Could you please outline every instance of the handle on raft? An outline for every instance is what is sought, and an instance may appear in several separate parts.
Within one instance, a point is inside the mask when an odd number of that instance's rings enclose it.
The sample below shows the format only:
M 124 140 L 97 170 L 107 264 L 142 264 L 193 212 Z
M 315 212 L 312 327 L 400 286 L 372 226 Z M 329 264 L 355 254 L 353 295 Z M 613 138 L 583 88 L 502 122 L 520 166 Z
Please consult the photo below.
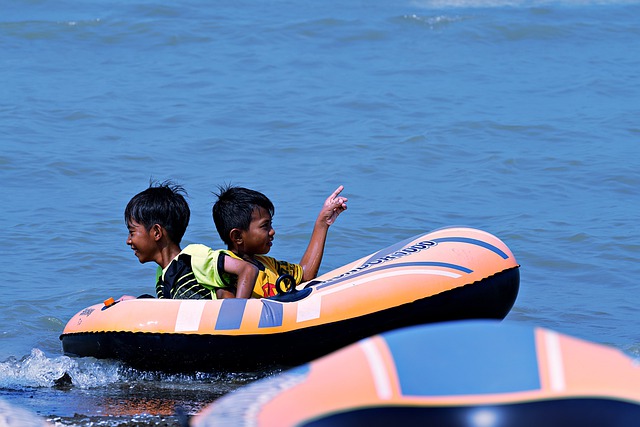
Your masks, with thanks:
M 276 289 L 279 295 L 284 294 L 291 293 L 291 294 L 297 291 L 295 287 L 295 281 L 294 277 L 288 274 L 284 274 L 279 276 L 275 284 Z M 287 281 L 289 284 L 289 290 L 283 287 Z

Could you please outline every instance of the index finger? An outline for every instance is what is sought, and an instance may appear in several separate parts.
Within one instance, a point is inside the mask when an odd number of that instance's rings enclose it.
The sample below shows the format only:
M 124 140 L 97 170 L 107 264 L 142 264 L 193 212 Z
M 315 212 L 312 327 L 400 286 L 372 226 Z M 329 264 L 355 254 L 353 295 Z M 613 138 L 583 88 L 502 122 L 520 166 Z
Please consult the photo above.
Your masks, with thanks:
M 331 198 L 335 198 L 336 197 L 341 193 L 345 186 L 341 185 L 332 193 Z

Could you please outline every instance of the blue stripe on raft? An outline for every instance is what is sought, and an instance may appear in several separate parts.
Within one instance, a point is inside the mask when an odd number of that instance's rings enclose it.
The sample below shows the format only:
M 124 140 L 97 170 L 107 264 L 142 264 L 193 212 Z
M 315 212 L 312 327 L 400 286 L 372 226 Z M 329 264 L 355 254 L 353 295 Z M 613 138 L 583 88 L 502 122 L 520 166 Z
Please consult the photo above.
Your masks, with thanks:
M 504 259 L 508 259 L 509 257 L 505 252 L 495 246 L 483 241 L 475 239 L 460 237 L 449 237 L 447 238 L 441 238 L 431 240 L 437 243 L 446 242 L 457 242 L 473 244 L 479 246 L 486 248 L 494 252 L 499 255 Z
M 466 273 L 471 273 L 474 271 L 466 267 L 454 264 L 441 262 L 409 262 L 405 263 L 398 263 L 391 265 L 377 267 L 373 267 L 365 269 L 356 273 L 349 274 L 339 279 L 333 280 L 328 278 L 326 282 L 315 286 L 317 289 L 321 289 L 325 287 L 330 286 L 368 274 L 390 269 L 396 269 L 410 267 L 442 267 L 460 271 Z
M 477 321 L 475 322 L 457 322 L 441 325 L 416 327 L 389 333 L 384 336 L 394 358 L 401 391 L 404 396 L 439 396 L 472 395 L 519 392 L 541 389 L 534 334 L 533 328 L 500 324 L 499 322 Z
M 215 327 L 215 330 L 232 330 L 239 329 L 241 324 L 247 301 L 247 299 L 223 299 L 221 307 Z
M 283 321 L 283 304 L 262 299 L 263 307 L 262 309 L 258 327 L 260 328 L 273 327 L 281 326 Z

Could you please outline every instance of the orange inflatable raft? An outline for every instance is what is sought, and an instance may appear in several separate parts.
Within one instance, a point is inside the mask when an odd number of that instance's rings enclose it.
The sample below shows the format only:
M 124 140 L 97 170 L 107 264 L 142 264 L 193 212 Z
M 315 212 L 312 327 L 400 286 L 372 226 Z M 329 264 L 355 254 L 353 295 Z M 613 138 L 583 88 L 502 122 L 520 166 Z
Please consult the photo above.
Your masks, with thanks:
M 192 427 L 235 426 L 327 427 L 346 426 L 402 426 L 501 427 L 634 426 L 640 421 L 640 364 L 616 349 L 585 341 L 545 329 L 486 320 L 475 320 L 415 326 L 371 337 L 310 363 L 248 385 L 217 400 L 191 420 Z
M 519 267 L 512 253 L 500 239 L 482 230 L 456 227 L 442 229 L 408 239 L 325 274 L 284 294 L 263 299 L 187 300 L 142 299 L 125 300 L 111 305 L 99 304 L 83 309 L 68 322 L 60 338 L 65 355 L 119 359 L 138 369 L 173 371 L 199 371 L 215 369 L 250 370 L 263 367 L 292 366 L 307 362 L 366 337 L 400 327 L 454 319 L 485 318 L 503 319 L 513 306 L 519 288 Z

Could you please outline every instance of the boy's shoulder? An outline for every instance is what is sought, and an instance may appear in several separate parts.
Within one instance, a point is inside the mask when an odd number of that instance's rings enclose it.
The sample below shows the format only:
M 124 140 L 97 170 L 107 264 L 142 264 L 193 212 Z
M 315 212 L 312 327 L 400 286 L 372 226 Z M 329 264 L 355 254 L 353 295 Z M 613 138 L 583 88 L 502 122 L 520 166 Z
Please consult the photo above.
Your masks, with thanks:
M 203 244 L 196 243 L 194 244 L 190 244 L 183 248 L 180 253 L 189 255 L 199 257 L 207 256 L 211 254 L 216 254 L 220 252 L 220 250 L 215 250 L 208 246 Z
M 292 263 L 275 259 L 275 258 L 264 255 L 257 255 L 255 258 L 264 265 L 266 270 L 269 270 L 279 276 L 286 274 L 293 276 L 297 284 L 301 283 L 303 278 L 303 269 L 301 265 L 296 263 Z
M 299 264 L 277 259 L 266 255 L 256 255 L 255 258 L 256 259 L 266 266 L 271 268 L 278 269 L 285 265 L 294 266 Z

